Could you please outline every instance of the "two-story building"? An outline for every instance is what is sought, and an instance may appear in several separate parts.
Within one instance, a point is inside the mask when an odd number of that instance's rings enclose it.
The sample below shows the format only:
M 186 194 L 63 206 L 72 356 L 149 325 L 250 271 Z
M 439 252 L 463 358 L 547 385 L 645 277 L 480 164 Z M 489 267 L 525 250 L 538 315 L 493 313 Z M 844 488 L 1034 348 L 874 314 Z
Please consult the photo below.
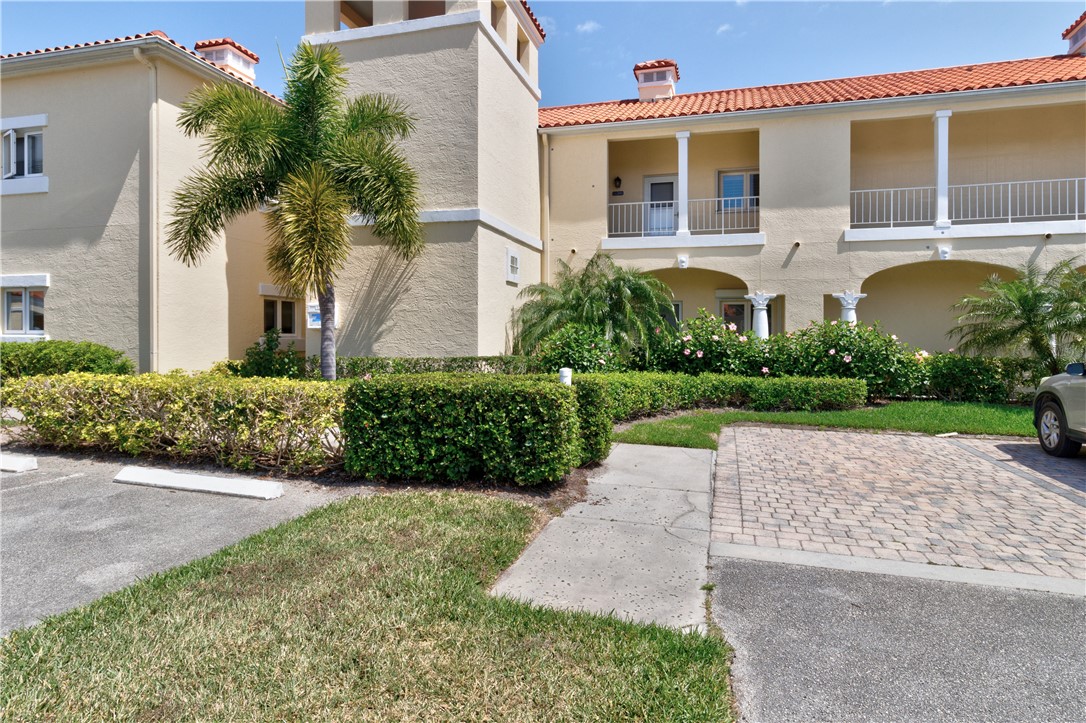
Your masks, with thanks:
M 304 42 L 336 45 L 348 66 L 349 93 L 388 92 L 405 100 L 418 123 L 404 150 L 419 173 L 427 247 L 419 259 L 406 264 L 385 250 L 358 219 L 351 257 L 337 284 L 339 352 L 346 355 L 474 355 L 509 351 L 509 318 L 525 285 L 551 279 L 561 260 L 576 265 L 600 250 L 660 277 L 674 290 L 676 317 L 691 318 L 703 307 L 759 334 L 786 331 L 823 319 L 877 320 L 903 340 L 931 350 L 948 348 L 953 303 L 994 272 L 1006 276 L 1028 260 L 1045 267 L 1086 253 L 1086 13 L 1064 32 L 1065 55 L 783 85 L 682 94 L 676 60 L 651 60 L 634 66 L 630 99 L 541 109 L 538 77 L 543 31 L 524 0 L 306 0 Z M 4 115 L 3 248 L 4 338 L 39 335 L 100 341 L 124 348 L 146 369 L 197 368 L 239 354 L 271 324 L 317 354 L 317 330 L 307 327 L 303 299 L 285 299 L 266 281 L 260 218 L 246 218 L 228 229 L 219 252 L 196 269 L 183 268 L 160 250 L 171 191 L 199 160 L 198 141 L 184 138 L 175 126 L 179 103 L 201 82 L 247 82 L 244 53 L 232 42 L 190 51 L 151 34 L 0 59 Z

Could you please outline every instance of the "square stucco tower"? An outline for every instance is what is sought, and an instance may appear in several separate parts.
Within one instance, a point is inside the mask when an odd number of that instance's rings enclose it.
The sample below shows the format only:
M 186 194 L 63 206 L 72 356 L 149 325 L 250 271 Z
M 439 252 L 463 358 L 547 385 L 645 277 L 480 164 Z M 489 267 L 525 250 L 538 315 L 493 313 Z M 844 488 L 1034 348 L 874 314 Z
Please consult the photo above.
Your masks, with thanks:
M 306 0 L 306 43 L 336 45 L 348 69 L 348 96 L 381 92 L 402 99 L 416 120 L 416 132 L 402 144 L 419 177 L 426 247 L 419 258 L 407 264 L 386 249 L 363 223 L 355 229 L 353 253 L 338 283 L 338 346 L 340 355 L 433 356 L 500 354 L 510 349 L 509 319 L 522 287 L 540 280 L 541 267 L 538 113 L 538 49 L 544 34 L 525 3 L 516 0 L 356 1 Z M 319 350 L 318 330 L 308 331 L 307 353 Z

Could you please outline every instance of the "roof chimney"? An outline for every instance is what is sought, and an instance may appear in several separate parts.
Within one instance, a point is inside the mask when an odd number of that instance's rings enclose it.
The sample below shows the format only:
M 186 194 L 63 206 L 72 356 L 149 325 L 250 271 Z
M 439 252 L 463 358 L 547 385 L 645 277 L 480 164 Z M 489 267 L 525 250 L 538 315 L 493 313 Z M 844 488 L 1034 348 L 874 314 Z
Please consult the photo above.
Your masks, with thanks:
M 207 60 L 225 70 L 250 82 L 255 84 L 255 66 L 259 61 L 259 57 L 239 43 L 229 38 L 221 38 L 198 41 L 194 46 L 194 50 Z
M 1068 41 L 1069 45 L 1067 54 L 1072 55 L 1077 54 L 1086 55 L 1086 11 L 1073 23 L 1064 31 L 1062 38 Z
M 679 71 L 676 61 L 669 59 L 657 59 L 636 64 L 633 69 L 634 75 L 638 82 L 639 96 L 640 101 L 652 101 L 666 99 L 675 95 L 675 85 L 679 78 Z

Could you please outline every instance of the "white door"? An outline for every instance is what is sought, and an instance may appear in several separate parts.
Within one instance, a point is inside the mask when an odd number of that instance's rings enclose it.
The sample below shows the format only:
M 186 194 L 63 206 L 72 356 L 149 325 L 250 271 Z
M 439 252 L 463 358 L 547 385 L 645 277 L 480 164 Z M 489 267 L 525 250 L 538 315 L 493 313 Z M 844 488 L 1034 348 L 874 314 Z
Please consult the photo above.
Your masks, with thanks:
M 645 212 L 644 228 L 646 236 L 675 235 L 677 216 L 677 209 L 675 201 L 677 182 L 677 176 L 657 176 L 645 178 L 644 184 Z

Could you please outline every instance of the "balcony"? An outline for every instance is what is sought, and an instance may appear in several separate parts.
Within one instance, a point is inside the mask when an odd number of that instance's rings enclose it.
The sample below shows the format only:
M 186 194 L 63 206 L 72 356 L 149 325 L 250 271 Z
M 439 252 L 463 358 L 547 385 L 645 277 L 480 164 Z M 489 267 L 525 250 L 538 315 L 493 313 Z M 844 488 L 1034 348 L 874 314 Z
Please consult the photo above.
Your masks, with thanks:
M 691 235 L 754 233 L 759 229 L 759 196 L 736 197 L 690 200 L 687 205 L 687 216 L 688 230 Z M 651 201 L 649 202 L 613 203 L 608 206 L 608 234 L 610 238 L 675 236 L 680 226 L 678 201 Z
M 1071 178 L 956 185 L 947 186 L 949 221 L 953 224 L 1012 223 L 1036 221 L 1080 220 L 1086 218 L 1086 178 Z M 936 187 L 921 187 L 859 190 L 851 192 L 851 228 L 890 228 L 934 225 L 937 214 Z

